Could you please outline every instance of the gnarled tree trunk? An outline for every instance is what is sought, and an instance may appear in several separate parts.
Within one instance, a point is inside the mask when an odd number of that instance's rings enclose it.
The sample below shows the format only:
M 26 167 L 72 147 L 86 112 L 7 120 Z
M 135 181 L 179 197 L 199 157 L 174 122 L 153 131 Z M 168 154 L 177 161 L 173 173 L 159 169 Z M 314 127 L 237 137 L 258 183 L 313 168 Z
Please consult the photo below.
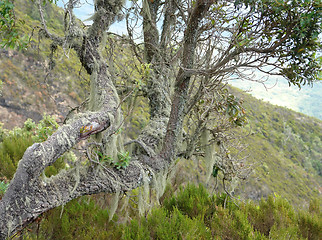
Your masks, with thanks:
M 122 120 L 122 114 L 118 94 L 109 73 L 108 67 L 101 55 L 100 44 L 104 44 L 104 34 L 122 7 L 122 1 L 111 1 L 97 0 L 95 4 L 95 12 L 93 25 L 86 31 L 82 30 L 72 18 L 64 40 L 48 32 L 44 22 L 44 32 L 57 44 L 64 44 L 66 39 L 72 40 L 67 43 L 75 49 L 83 66 L 91 76 L 91 88 L 90 103 L 86 112 L 76 115 L 60 128 L 44 142 L 35 144 L 28 148 L 19 163 L 16 173 L 0 203 L 0 239 L 5 239 L 15 233 L 34 220 L 40 214 L 80 196 L 102 192 L 113 193 L 119 191 L 127 191 L 138 187 L 143 181 L 143 172 L 147 170 L 157 172 L 166 168 L 175 158 L 177 143 L 181 134 L 183 114 L 186 102 L 186 93 L 189 86 L 189 77 L 184 76 L 183 72 L 179 71 L 176 81 L 176 94 L 172 102 L 170 101 L 169 80 L 163 71 L 162 66 L 153 66 L 154 72 L 148 81 L 148 96 L 150 100 L 151 118 L 148 125 L 142 132 L 136 142 L 142 147 L 144 151 L 137 151 L 128 167 L 120 170 L 112 167 L 99 164 L 78 165 L 68 170 L 62 170 L 56 175 L 50 178 L 42 177 L 43 170 L 54 163 L 59 157 L 81 141 L 96 135 L 95 141 L 100 145 L 107 154 L 112 154 L 108 151 L 115 151 L 113 144 L 115 135 L 111 135 L 109 130 L 117 128 Z M 189 21 L 184 39 L 185 44 L 182 62 L 186 68 L 192 67 L 196 43 L 194 42 L 197 32 L 199 20 L 208 9 L 212 1 L 200 0 L 196 4 Z M 158 41 L 157 32 L 155 28 L 157 5 L 159 1 L 144 1 L 149 3 L 145 11 L 150 11 L 144 17 L 146 53 L 147 63 L 160 62 L 161 57 L 154 48 Z M 165 45 L 167 28 L 164 28 L 164 35 L 161 39 L 161 46 Z M 73 7 L 71 0 L 68 9 L 70 14 Z M 165 142 L 160 154 L 162 142 L 166 135 Z

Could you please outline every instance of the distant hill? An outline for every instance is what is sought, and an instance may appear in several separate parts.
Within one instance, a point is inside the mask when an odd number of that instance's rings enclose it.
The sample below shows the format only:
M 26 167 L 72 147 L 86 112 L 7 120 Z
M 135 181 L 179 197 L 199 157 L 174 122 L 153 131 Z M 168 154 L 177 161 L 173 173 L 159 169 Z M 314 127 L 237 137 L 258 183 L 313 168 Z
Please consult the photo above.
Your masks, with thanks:
M 277 105 L 286 107 L 299 112 L 318 118 L 322 121 L 322 110 L 321 106 L 322 96 L 322 81 L 316 82 L 311 86 L 302 86 L 300 90 L 297 86 L 289 86 L 286 80 L 281 77 L 277 78 L 272 77 L 265 82 L 266 89 L 262 84 L 254 82 L 237 80 L 230 82 L 233 86 L 249 91 L 252 96 Z
M 245 199 L 258 199 L 272 193 L 276 193 L 286 198 L 291 202 L 299 206 L 305 205 L 309 199 L 321 196 L 322 174 L 321 164 L 322 160 L 322 121 L 290 110 L 282 107 L 275 106 L 257 99 L 231 86 L 230 91 L 244 100 L 244 104 L 249 120 L 249 128 L 251 133 L 244 142 L 248 145 L 249 161 L 255 163 L 254 171 L 247 181 L 239 184 L 234 193 Z M 55 53 L 55 69 L 49 70 L 49 63 L 50 46 L 48 41 L 38 38 L 36 27 L 39 23 L 39 16 L 34 4 L 30 1 L 16 0 L 17 16 L 27 21 L 24 28 L 25 33 L 31 33 L 35 29 L 31 44 L 28 50 L 21 52 L 10 50 L 0 50 L 0 79 L 4 82 L 3 94 L 0 98 L 0 121 L 4 123 L 5 128 L 12 128 L 16 126 L 21 126 L 28 117 L 38 121 L 44 113 L 55 115 L 61 122 L 68 111 L 79 104 L 86 98 L 88 89 L 88 77 L 84 72 L 73 52 L 64 53 L 62 49 L 58 49 Z M 62 11 L 57 15 L 58 8 L 54 6 L 46 6 L 46 16 L 49 27 L 58 33 L 62 31 Z M 184 170 L 180 176 L 183 181 L 197 181 L 202 170 L 196 162 L 194 167 L 185 163 L 178 167 Z M 216 184 L 213 179 L 209 186 Z M 69 58 L 65 57 L 65 53 Z

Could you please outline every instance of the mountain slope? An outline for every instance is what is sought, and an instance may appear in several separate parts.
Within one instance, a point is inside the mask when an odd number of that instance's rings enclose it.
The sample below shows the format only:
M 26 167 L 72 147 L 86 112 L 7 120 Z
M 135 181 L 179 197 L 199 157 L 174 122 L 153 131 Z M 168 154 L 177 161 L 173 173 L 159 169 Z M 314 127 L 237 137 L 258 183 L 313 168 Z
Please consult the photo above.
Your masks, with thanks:
M 14 51 L 10 49 L 0 49 L 0 78 L 3 83 L 2 95 L 0 95 L 0 116 L 5 128 L 11 128 L 22 124 L 28 117 L 39 121 L 44 112 L 55 116 L 61 121 L 68 110 L 76 106 L 86 95 L 89 77 L 81 67 L 79 61 L 74 52 L 67 49 L 64 50 L 59 47 L 52 54 L 54 58 L 50 59 L 51 49 L 50 42 L 42 37 L 39 33 L 40 19 L 39 13 L 34 2 L 30 1 L 15 0 L 15 10 L 17 19 L 22 19 L 26 22 L 21 29 L 22 34 L 27 34 L 31 40 L 28 49 L 20 52 Z M 45 16 L 50 31 L 60 34 L 63 32 L 63 10 L 53 5 L 46 4 L 45 11 Z
M 321 197 L 322 187 L 321 165 L 322 161 L 322 121 L 318 119 L 301 114 L 283 107 L 276 106 L 257 99 L 246 93 L 236 88 L 229 87 L 230 92 L 244 101 L 243 105 L 246 110 L 249 123 L 244 128 L 238 130 L 245 136 L 242 140 L 242 143 L 247 146 L 243 156 L 248 156 L 248 164 L 252 166 L 252 172 L 246 180 L 233 181 L 234 190 L 233 192 L 235 196 L 240 196 L 243 200 L 250 199 L 257 200 L 268 197 L 271 194 L 276 194 L 285 198 L 290 202 L 298 207 L 302 207 L 307 206 L 310 200 Z M 203 159 L 187 160 L 181 159 L 178 164 L 177 170 L 180 174 L 176 176 L 174 180 L 175 184 L 190 182 L 198 183 L 207 181 L 207 170 Z M 224 191 L 221 180 L 223 176 L 220 171 L 217 179 L 211 178 L 207 184 L 209 191 Z
M 245 183 L 242 186 L 248 194 L 242 194 L 245 196 L 250 196 L 254 198 L 262 196 L 266 196 L 270 193 L 275 192 L 285 197 L 297 205 L 302 205 L 304 200 L 320 196 L 322 179 L 321 169 L 322 157 L 322 122 L 318 119 L 281 107 L 272 105 L 266 102 L 257 99 L 234 88 L 233 92 L 243 98 L 245 102 L 244 105 L 247 110 L 252 133 L 246 140 L 251 157 L 251 161 L 259 163 L 255 170 L 255 174 L 256 178 L 252 177 Z

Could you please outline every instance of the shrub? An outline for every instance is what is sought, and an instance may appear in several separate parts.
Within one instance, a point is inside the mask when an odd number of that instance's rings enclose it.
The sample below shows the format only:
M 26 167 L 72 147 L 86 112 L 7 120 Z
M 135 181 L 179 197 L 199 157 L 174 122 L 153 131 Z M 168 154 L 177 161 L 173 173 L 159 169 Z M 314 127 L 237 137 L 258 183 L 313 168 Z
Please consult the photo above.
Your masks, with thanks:
M 188 185 L 185 189 L 181 188 L 176 196 L 171 197 L 169 200 L 165 199 L 163 205 L 168 211 L 172 211 L 176 208 L 184 214 L 185 214 L 192 218 L 199 217 L 203 219 L 205 215 L 211 204 L 212 200 L 209 195 L 206 189 L 200 184 L 199 187 L 192 185 Z
M 322 224 L 321 217 L 322 219 L 322 214 L 320 210 L 320 201 L 317 199 L 315 199 L 310 202 L 309 211 L 310 212 L 304 211 L 300 211 L 298 214 L 298 225 L 299 231 L 302 237 L 305 238 L 309 240 L 317 240 L 322 239 Z
M 163 208 L 157 208 L 152 211 L 146 220 L 143 216 L 139 221 L 133 220 L 129 225 L 124 228 L 122 239 L 165 239 L 211 239 L 211 235 L 210 232 L 203 223 L 202 221 L 196 218 L 192 219 L 187 216 L 183 214 L 176 208 L 172 209 L 171 213 Z
M 42 120 L 36 125 L 30 118 L 25 122 L 23 128 L 16 128 L 11 131 L 3 131 L 0 124 L 0 138 L 3 140 L 0 144 L 0 176 L 4 176 L 11 180 L 14 175 L 19 161 L 22 158 L 25 151 L 30 146 L 35 142 L 40 142 L 46 140 L 58 127 L 58 125 L 52 116 L 44 115 Z M 65 167 L 65 163 L 67 156 L 65 155 L 58 159 L 54 164 L 50 166 L 45 169 L 45 175 L 49 177 L 58 173 L 59 170 Z
M 163 201 L 163 205 L 153 209 L 150 213 L 143 217 L 133 214 L 131 222 L 121 224 L 116 214 L 111 222 L 106 210 L 100 207 L 89 197 L 82 197 L 68 203 L 63 207 L 59 207 L 44 214 L 38 222 L 38 226 L 32 225 L 33 231 L 27 233 L 26 239 L 123 239 L 216 239 L 232 240 L 247 239 L 261 240 L 274 239 L 278 240 L 291 239 L 303 239 L 313 240 L 322 239 L 321 233 L 322 225 L 320 207 L 320 202 L 316 200 L 312 201 L 308 212 L 301 211 L 297 214 L 291 205 L 284 199 L 278 196 L 269 196 L 267 200 L 262 199 L 258 205 L 252 202 L 244 204 L 239 201 L 239 208 L 224 194 L 217 196 L 210 196 L 202 185 L 196 186 L 188 185 L 185 189 L 181 188 L 177 194 Z M 172 193 L 172 189 L 168 187 L 168 191 Z
M 236 210 L 230 213 L 229 209 L 225 209 L 221 206 L 219 206 L 216 211 L 213 215 L 210 223 L 210 227 L 212 232 L 212 236 L 214 237 L 216 236 L 222 239 L 232 240 L 239 239 L 266 239 L 259 233 L 253 231 L 253 227 L 248 221 L 247 214 L 240 210 Z
M 79 239 L 83 240 L 88 239 L 88 240 L 95 239 L 120 239 L 121 235 L 121 229 L 118 230 L 113 222 L 108 222 L 109 216 L 107 210 L 100 208 L 90 197 L 84 197 L 72 200 L 64 206 L 56 208 L 44 214 L 40 224 L 41 228 L 38 238 L 41 239 L 60 239 L 69 240 Z M 36 235 L 35 231 L 32 235 L 32 236 Z
M 33 143 L 32 139 L 30 135 L 26 134 L 13 133 L 5 137 L 0 145 L 0 176 L 4 176 L 10 179 L 12 178 L 16 170 L 18 162 L 22 157 L 27 148 L 33 144 Z

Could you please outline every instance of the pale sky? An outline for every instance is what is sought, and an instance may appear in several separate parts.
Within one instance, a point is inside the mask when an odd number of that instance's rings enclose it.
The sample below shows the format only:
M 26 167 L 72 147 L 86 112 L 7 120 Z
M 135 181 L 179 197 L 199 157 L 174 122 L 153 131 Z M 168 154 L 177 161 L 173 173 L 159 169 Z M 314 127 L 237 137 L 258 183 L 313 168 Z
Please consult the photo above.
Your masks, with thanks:
M 322 107 L 320 106 L 322 103 L 322 82 L 315 84 L 313 88 L 305 86 L 300 90 L 295 86 L 289 87 L 287 81 L 282 78 L 277 78 L 271 77 L 266 83 L 266 88 L 260 83 L 245 81 L 233 81 L 229 83 L 243 90 L 250 90 L 250 94 L 257 98 L 271 103 L 276 105 L 283 106 L 302 113 L 322 119 Z M 93 0 L 80 0 L 81 6 L 75 10 L 75 15 L 82 20 L 85 20 L 91 17 L 93 13 Z M 109 31 L 114 32 L 121 35 L 126 33 L 125 25 L 124 22 L 115 23 L 110 27 Z M 67 0 L 58 0 L 58 6 L 63 7 L 63 2 L 67 3 Z

